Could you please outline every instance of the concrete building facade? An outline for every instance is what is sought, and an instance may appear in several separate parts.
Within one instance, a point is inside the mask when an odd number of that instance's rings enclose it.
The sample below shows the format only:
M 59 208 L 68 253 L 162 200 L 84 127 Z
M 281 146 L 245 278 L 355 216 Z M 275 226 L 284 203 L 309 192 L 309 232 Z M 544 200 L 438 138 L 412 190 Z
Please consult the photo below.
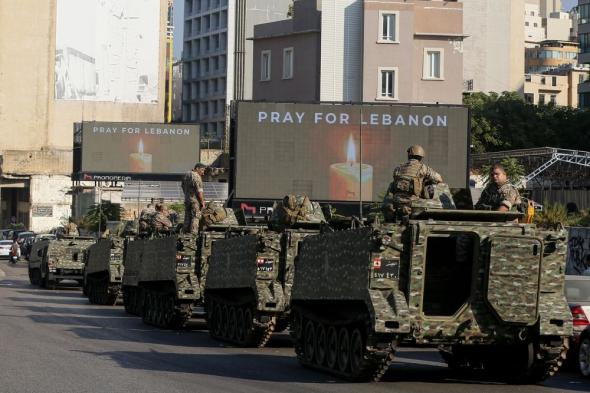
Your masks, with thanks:
M 525 4 L 525 33 L 526 47 L 533 47 L 539 42 L 545 40 L 545 30 L 543 26 L 543 19 L 540 14 L 540 5 L 536 2 L 532 2 L 527 1 Z
M 254 24 L 279 20 L 286 18 L 291 0 L 185 0 L 185 8 L 183 62 L 183 76 L 182 121 L 187 122 L 196 122 L 201 124 L 202 136 L 209 140 L 218 141 L 220 145 L 225 139 L 226 109 L 232 99 L 252 99 L 251 77 L 252 73 L 252 43 L 245 39 L 252 36 Z
M 524 84 L 524 67 L 525 31 L 524 27 L 525 7 L 525 0 L 463 0 L 463 32 L 466 37 L 463 43 L 463 68 L 465 92 L 495 92 L 512 91 L 523 92 Z
M 534 48 L 525 48 L 525 73 L 542 73 L 559 67 L 565 65 L 574 65 L 578 63 L 579 45 L 577 42 L 562 41 L 544 41 Z
M 58 0 L 23 0 L 16 2 L 3 2 L 0 14 L 0 35 L 11 38 L 0 41 L 0 120 L 0 153 L 2 157 L 0 179 L 0 223 L 4 224 L 13 216 L 32 230 L 39 231 L 47 230 L 64 222 L 71 215 L 72 189 L 71 177 L 73 166 L 73 123 L 84 120 L 162 122 L 164 117 L 167 8 L 167 0 L 159 0 L 159 26 L 153 26 L 159 37 L 158 63 L 158 86 L 156 102 L 144 103 L 125 103 L 114 101 L 64 100 L 56 98 L 56 41 Z
M 266 100 L 397 102 L 446 103 L 457 104 L 462 102 L 462 57 L 462 4 L 457 2 L 409 0 L 405 2 L 364 0 L 299 0 L 294 3 L 294 19 L 256 26 L 254 37 L 254 99 Z
M 579 64 L 590 64 L 590 0 L 579 0 L 578 3 L 579 16 L 578 33 L 578 41 L 580 45 Z M 585 108 L 590 108 L 590 81 L 586 81 L 586 82 L 578 86 L 580 107 Z

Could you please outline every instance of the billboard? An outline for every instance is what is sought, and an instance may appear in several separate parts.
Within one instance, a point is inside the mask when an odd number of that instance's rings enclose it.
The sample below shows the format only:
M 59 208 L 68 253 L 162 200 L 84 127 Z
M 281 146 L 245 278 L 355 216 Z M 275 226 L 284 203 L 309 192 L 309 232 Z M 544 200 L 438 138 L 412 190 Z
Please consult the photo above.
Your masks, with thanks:
M 382 200 L 392 178 L 393 168 L 406 161 L 408 145 L 421 144 L 427 151 L 425 163 L 437 170 L 452 189 L 467 187 L 469 134 L 468 108 L 460 106 L 390 105 L 366 104 L 306 104 L 239 102 L 237 108 L 237 127 L 235 143 L 236 160 L 234 177 L 235 197 L 241 199 L 278 199 L 287 194 L 305 194 L 314 200 L 347 202 Z
M 151 175 L 179 175 L 193 168 L 200 155 L 199 144 L 200 138 L 198 125 L 147 123 L 82 122 L 80 151 L 81 161 L 79 171 L 85 175 L 140 175 L 145 178 Z
M 55 98 L 62 100 L 76 100 L 130 103 L 157 103 L 158 99 L 159 68 L 160 62 L 159 56 L 160 30 L 160 0 L 57 0 L 56 44 L 55 63 Z

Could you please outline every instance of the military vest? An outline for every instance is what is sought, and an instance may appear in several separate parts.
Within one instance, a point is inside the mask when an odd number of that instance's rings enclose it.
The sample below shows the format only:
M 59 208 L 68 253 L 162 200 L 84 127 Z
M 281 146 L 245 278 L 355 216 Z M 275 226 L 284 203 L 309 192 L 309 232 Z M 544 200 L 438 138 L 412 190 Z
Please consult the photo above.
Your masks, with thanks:
M 419 175 L 422 169 L 423 164 L 419 162 L 411 162 L 411 161 L 399 166 L 399 172 L 394 176 L 393 189 L 394 193 L 401 193 L 418 197 L 422 194 L 423 184 L 422 178 Z

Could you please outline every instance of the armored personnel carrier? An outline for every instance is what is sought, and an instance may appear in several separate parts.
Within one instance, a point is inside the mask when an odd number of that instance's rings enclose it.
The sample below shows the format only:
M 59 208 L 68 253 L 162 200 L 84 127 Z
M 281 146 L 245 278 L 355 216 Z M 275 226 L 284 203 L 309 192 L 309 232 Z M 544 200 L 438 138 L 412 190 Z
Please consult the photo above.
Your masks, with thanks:
M 195 306 L 202 304 L 203 298 L 201 269 L 206 269 L 206 259 L 196 255 L 196 236 L 188 234 L 171 234 L 163 236 L 126 241 L 124 261 L 125 270 L 123 278 L 123 295 L 125 307 L 128 312 L 142 317 L 145 323 L 165 328 L 171 328 L 176 329 L 184 327 L 192 316 Z M 232 209 L 224 209 L 225 217 L 217 223 L 219 228 L 225 228 L 238 223 Z
M 379 380 L 387 370 L 398 345 L 437 346 L 450 366 L 457 369 L 484 370 L 511 382 L 536 382 L 554 374 L 564 361 L 572 328 L 572 318 L 563 294 L 566 238 L 564 233 L 542 231 L 534 225 L 517 223 L 520 213 L 437 209 L 435 201 L 419 201 L 405 225 L 375 222 L 372 226 L 311 236 L 302 241 L 297 261 L 292 296 L 292 333 L 298 358 L 303 365 L 355 380 Z
M 124 239 L 118 238 L 102 239 L 88 248 L 85 259 L 85 264 L 83 272 L 84 282 L 84 293 L 92 304 L 105 305 L 114 305 L 121 294 L 122 279 L 124 270 L 123 263 Z
M 77 282 L 81 287 L 83 283 L 84 253 L 91 245 L 95 243 L 95 239 L 91 237 L 73 236 L 63 236 L 56 240 L 43 240 L 33 243 L 28 265 L 28 271 L 31 284 L 40 286 L 49 289 L 55 289 L 56 285 L 65 280 L 72 280 Z
M 213 242 L 210 262 L 205 284 L 206 311 L 210 335 L 215 338 L 230 342 L 242 346 L 264 346 L 273 332 L 287 328 L 294 269 L 294 263 L 300 243 L 305 237 L 320 233 L 321 226 L 326 221 L 318 203 L 311 203 L 307 197 L 296 196 L 288 196 L 282 202 L 275 204 L 270 224 L 266 227 L 245 228 L 241 231 L 227 232 L 226 237 Z

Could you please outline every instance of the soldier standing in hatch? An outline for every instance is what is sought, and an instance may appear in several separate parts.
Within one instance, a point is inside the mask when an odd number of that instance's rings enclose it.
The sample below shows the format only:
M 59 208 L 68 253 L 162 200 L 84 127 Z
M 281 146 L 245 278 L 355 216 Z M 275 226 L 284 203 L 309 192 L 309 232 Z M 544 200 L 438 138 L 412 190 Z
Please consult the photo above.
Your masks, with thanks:
M 157 233 L 164 232 L 171 230 L 172 224 L 168 217 L 165 206 L 160 203 L 156 203 L 156 213 L 152 217 L 150 224 L 153 233 Z
M 508 180 L 504 167 L 499 164 L 495 164 L 492 168 L 490 174 L 490 180 L 488 184 L 484 189 L 479 200 L 475 206 L 475 209 L 482 210 L 486 210 L 490 209 L 496 211 L 509 211 L 516 208 L 521 202 L 520 196 L 518 191 Z
M 390 184 L 383 202 L 383 209 L 387 218 L 393 215 L 397 217 L 407 217 L 411 212 L 410 206 L 412 201 L 423 197 L 424 184 L 437 184 L 443 181 L 442 176 L 434 170 L 421 162 L 425 155 L 424 149 L 419 145 L 414 145 L 407 148 L 408 161 L 396 168 L 393 173 L 393 180 Z
M 201 213 L 205 208 L 205 203 L 203 191 L 203 184 L 202 177 L 205 173 L 206 166 L 201 163 L 197 163 L 192 171 L 186 173 L 183 178 L 182 183 L 182 187 L 184 194 L 185 217 L 184 222 L 184 230 L 186 233 L 197 234 L 199 226 L 199 221 L 201 217 Z
M 77 225 L 74 223 L 72 218 L 70 216 L 69 221 L 65 228 L 65 234 L 71 236 L 79 236 L 79 231 Z

